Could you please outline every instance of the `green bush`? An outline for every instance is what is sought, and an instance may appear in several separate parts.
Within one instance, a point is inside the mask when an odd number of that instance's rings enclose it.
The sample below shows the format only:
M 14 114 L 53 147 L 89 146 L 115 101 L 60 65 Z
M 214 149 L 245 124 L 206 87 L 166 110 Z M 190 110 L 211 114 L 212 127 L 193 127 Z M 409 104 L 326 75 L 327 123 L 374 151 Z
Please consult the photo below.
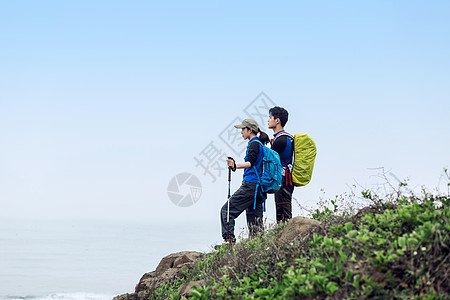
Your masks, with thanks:
M 420 198 L 400 195 L 393 201 L 383 201 L 372 193 L 367 191 L 362 194 L 366 199 L 374 200 L 372 205 L 352 215 L 347 212 L 338 213 L 337 201 L 333 203 L 334 209 L 325 208 L 314 212 L 313 217 L 322 221 L 323 227 L 313 230 L 308 238 L 290 243 L 284 243 L 279 240 L 284 225 L 277 226 L 265 234 L 251 240 L 243 241 L 232 247 L 222 247 L 217 251 L 206 255 L 187 276 L 187 280 L 206 279 L 210 284 L 206 287 L 193 289 L 191 295 L 193 299 L 331 299 L 404 299 L 449 299 L 450 241 L 450 200 L 448 196 L 433 197 L 426 193 Z M 180 299 L 177 290 L 181 283 L 173 282 L 157 290 L 157 298 Z

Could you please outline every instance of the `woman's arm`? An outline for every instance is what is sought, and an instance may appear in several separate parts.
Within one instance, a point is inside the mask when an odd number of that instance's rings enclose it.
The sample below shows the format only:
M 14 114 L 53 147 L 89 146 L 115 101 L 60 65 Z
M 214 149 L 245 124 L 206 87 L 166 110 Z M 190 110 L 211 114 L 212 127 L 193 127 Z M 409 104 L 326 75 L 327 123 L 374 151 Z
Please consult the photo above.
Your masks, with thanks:
M 236 163 L 236 165 L 234 161 L 235 160 L 228 159 L 227 161 L 227 165 L 232 168 L 233 168 L 235 164 L 236 170 L 237 169 L 250 168 L 252 166 L 250 162 Z
M 227 162 L 228 166 L 232 167 L 236 166 L 236 169 L 240 169 L 249 168 L 255 163 L 259 153 L 259 147 L 260 147 L 259 143 L 255 142 L 252 142 L 248 150 L 247 161 L 242 163 L 237 163 L 235 164 L 234 160 L 228 159 Z

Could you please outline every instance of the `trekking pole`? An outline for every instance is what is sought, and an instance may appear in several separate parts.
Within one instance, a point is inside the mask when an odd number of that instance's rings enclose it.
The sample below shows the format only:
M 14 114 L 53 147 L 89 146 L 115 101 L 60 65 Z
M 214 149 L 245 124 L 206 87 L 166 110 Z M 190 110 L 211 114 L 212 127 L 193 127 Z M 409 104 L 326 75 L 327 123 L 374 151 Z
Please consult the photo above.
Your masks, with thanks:
M 229 214 L 230 204 L 230 200 L 229 200 L 231 196 L 230 193 L 231 179 L 231 175 L 232 167 L 229 166 L 228 169 L 228 200 L 227 217 L 227 223 L 229 223 Z M 233 159 L 231 158 L 229 157 L 229 159 Z

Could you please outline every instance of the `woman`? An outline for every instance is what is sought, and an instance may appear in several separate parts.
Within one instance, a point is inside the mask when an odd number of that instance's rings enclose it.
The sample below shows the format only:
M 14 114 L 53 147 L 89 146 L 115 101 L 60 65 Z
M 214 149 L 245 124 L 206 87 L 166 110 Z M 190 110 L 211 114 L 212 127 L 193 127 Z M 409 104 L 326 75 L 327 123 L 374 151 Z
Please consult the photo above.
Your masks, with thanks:
M 256 186 L 258 181 L 254 166 L 260 177 L 262 173 L 263 152 L 261 143 L 265 144 L 270 140 L 266 133 L 260 131 L 259 127 L 256 121 L 252 119 L 246 119 L 240 124 L 235 126 L 235 128 L 240 128 L 242 137 L 246 140 L 249 140 L 245 157 L 243 163 L 236 164 L 233 159 L 227 159 L 227 165 L 234 171 L 237 169 L 245 169 L 244 172 L 242 184 L 238 190 L 233 194 L 229 200 L 229 212 L 228 209 L 228 202 L 224 204 L 221 210 L 221 214 L 222 236 L 225 242 L 233 243 L 236 241 L 234 233 L 235 219 L 246 209 L 247 221 L 250 237 L 254 237 L 258 232 L 262 230 L 263 206 L 263 196 L 260 191 L 256 191 Z M 259 132 L 259 139 L 257 135 Z

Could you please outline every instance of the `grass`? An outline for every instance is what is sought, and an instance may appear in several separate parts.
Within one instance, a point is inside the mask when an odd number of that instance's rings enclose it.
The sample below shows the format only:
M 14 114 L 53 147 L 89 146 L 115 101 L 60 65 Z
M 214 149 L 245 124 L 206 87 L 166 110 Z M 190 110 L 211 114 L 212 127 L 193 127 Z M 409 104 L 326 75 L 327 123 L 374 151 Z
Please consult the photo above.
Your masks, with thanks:
M 205 280 L 208 286 L 195 288 L 191 292 L 192 299 L 397 299 L 450 299 L 449 273 L 450 269 L 450 199 L 448 195 L 433 196 L 424 191 L 420 197 L 398 193 L 394 193 L 383 199 L 368 191 L 363 191 L 362 195 L 371 202 L 370 206 L 358 211 L 350 209 L 342 210 L 338 207 L 344 199 L 334 199 L 330 208 L 324 206 L 312 214 L 313 218 L 322 221 L 323 226 L 315 229 L 302 239 L 297 239 L 290 243 L 283 242 L 279 239 L 285 225 L 279 225 L 255 239 L 242 242 L 231 248 L 223 247 L 215 252 L 207 254 L 186 276 L 182 281 L 169 282 L 157 290 L 153 295 L 153 299 L 180 299 L 177 289 L 184 281 Z

